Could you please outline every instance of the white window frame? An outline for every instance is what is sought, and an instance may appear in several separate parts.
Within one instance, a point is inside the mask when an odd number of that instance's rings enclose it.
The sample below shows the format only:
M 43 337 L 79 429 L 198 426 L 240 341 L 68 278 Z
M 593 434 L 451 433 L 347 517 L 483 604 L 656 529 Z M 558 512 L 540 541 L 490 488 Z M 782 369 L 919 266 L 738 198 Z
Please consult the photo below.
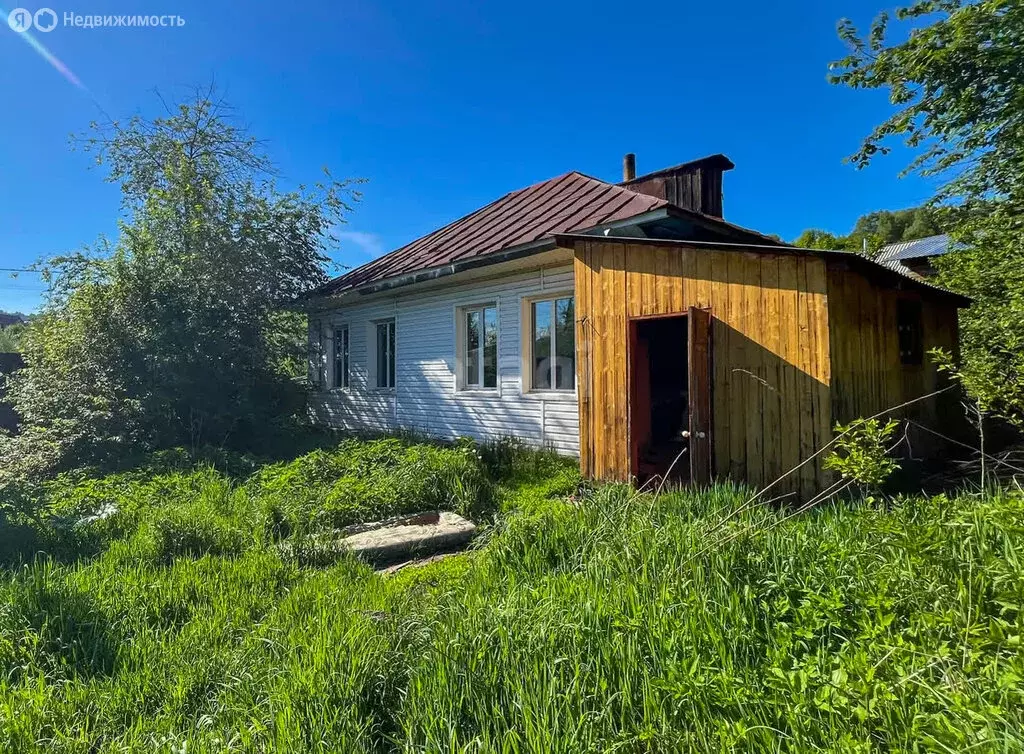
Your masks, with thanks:
M 500 308 L 495 300 L 483 303 L 460 306 L 455 309 L 456 325 L 455 329 L 456 337 L 455 351 L 456 391 L 497 393 L 500 388 Z M 481 342 L 478 351 L 478 373 L 480 382 L 476 384 L 469 384 L 466 379 L 468 348 L 468 337 L 467 316 L 474 312 L 479 312 L 481 317 Z M 484 372 L 485 313 L 488 308 L 494 310 L 495 318 L 496 351 L 495 360 L 495 386 L 483 386 Z
M 343 324 L 333 327 L 332 389 L 341 390 L 348 390 L 351 386 L 351 332 L 348 324 Z M 339 373 L 339 356 L 343 362 L 342 368 Z
M 576 305 L 574 290 L 564 290 L 555 292 L 547 292 L 522 298 L 520 327 L 521 333 L 521 370 L 522 392 L 542 397 L 557 398 L 568 398 L 576 395 L 579 375 L 579 366 L 576 362 L 575 341 L 577 335 L 574 322 L 574 379 L 572 388 L 540 388 L 534 386 L 534 332 L 535 326 L 533 312 L 536 304 L 550 303 L 553 310 L 557 300 L 572 299 L 574 314 Z M 551 349 L 552 355 L 557 353 L 556 335 L 554 327 L 555 319 L 553 311 Z
M 394 316 L 373 321 L 368 325 L 370 344 L 369 352 L 370 380 L 368 387 L 371 391 L 392 393 L 396 390 L 397 376 L 397 352 L 398 348 L 397 335 L 397 320 Z M 393 330 L 394 349 L 385 356 L 385 371 L 383 385 L 378 364 L 379 360 L 378 337 L 379 327 L 390 326 Z M 385 343 L 390 347 L 391 338 L 386 338 Z

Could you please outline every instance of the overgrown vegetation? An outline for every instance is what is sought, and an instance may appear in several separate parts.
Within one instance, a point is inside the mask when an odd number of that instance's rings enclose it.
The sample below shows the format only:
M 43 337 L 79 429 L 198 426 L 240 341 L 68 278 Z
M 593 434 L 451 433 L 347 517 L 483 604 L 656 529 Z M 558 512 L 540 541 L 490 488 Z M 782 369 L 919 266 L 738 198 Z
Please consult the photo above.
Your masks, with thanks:
M 225 451 L 188 452 L 180 450 L 152 454 L 140 467 L 100 477 L 77 471 L 20 491 L 23 497 L 37 496 L 7 510 L 11 525 L 0 530 L 0 557 L 7 562 L 30 560 L 37 549 L 63 559 L 101 552 L 120 541 L 148 561 L 169 562 L 178 557 L 199 557 L 206 554 L 232 555 L 289 542 L 291 550 L 350 524 L 425 510 L 450 510 L 486 522 L 498 507 L 500 492 L 474 443 L 447 445 L 395 438 L 372 440 L 347 439 L 287 461 L 260 464 L 256 458 Z M 538 456 L 541 468 L 567 467 L 565 459 L 518 449 L 514 444 L 501 443 L 521 455 Z
M 336 243 L 331 234 L 358 196 L 351 181 L 332 181 L 284 192 L 275 186 L 273 168 L 257 141 L 238 125 L 230 109 L 209 90 L 180 105 L 166 105 L 162 116 L 97 125 L 77 143 L 107 170 L 107 179 L 121 187 L 126 217 L 114 242 L 101 241 L 95 248 L 45 261 L 40 268 L 51 285 L 41 313 L 26 326 L 18 343 L 27 365 L 9 379 L 7 398 L 22 419 L 21 434 L 0 437 L 0 488 L 45 480 L 58 472 L 86 464 L 115 463 L 136 450 L 209 445 L 245 448 L 303 409 L 302 380 L 307 369 L 305 316 L 282 309 L 325 280 L 326 250 Z
M 4 326 L 0 325 L 0 353 L 15 353 L 20 351 L 21 339 L 26 326 L 21 323 L 15 323 Z
M 249 460 L 228 454 L 198 466 L 184 454 L 161 454 L 145 469 L 49 484 L 44 511 L 55 521 L 116 508 L 116 513 L 64 528 L 65 557 L 40 555 L 0 577 L 0 750 L 21 752 L 698 751 L 1014 750 L 1024 745 L 1024 657 L 1020 644 L 1024 590 L 1024 496 L 897 499 L 888 507 L 835 505 L 794 517 L 787 511 L 744 505 L 746 492 L 732 487 L 649 496 L 616 486 L 582 490 L 573 462 L 514 444 L 435 446 L 410 440 L 354 441 L 253 470 Z M 486 512 L 502 509 L 474 552 L 386 577 L 343 556 L 326 562 L 279 545 L 307 526 L 330 528 L 355 516 L 349 485 L 362 487 L 361 519 L 391 513 L 410 501 L 390 488 L 490 520 Z
M 962 363 L 955 372 L 984 412 L 990 412 L 1024 425 L 1024 131 L 1024 70 L 1019 61 L 1024 41 L 1024 7 L 1016 0 L 916 0 L 892 14 L 883 11 L 864 35 L 849 20 L 840 23 L 840 35 L 849 47 L 849 55 L 833 64 L 833 82 L 858 89 L 887 89 L 894 108 L 891 116 L 873 130 L 850 160 L 861 168 L 889 150 L 891 141 L 900 140 L 916 154 L 908 169 L 937 180 L 939 187 L 931 205 L 940 213 L 940 222 L 965 249 L 937 259 L 941 282 L 974 298 L 974 304 L 961 315 Z M 892 29 L 893 18 L 913 28 Z

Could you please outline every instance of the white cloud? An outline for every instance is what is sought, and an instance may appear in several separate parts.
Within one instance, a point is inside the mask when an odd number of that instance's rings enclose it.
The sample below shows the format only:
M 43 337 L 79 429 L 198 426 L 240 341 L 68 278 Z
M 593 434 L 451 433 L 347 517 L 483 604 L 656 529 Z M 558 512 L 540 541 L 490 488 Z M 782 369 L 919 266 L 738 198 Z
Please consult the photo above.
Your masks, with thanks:
M 360 264 L 380 256 L 386 252 L 380 236 L 374 233 L 358 231 L 337 231 L 336 235 L 341 243 L 341 247 L 338 261 L 347 264 Z

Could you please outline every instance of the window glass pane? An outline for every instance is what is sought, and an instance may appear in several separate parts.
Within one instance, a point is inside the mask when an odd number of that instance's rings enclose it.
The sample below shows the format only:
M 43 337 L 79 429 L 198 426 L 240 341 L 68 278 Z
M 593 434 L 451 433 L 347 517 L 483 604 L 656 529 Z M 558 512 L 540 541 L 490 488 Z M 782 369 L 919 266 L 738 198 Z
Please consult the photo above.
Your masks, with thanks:
M 483 386 L 489 388 L 495 388 L 497 384 L 497 312 L 496 308 L 491 307 L 484 310 L 483 376 Z
M 380 388 L 388 387 L 388 359 L 387 355 L 388 341 L 388 328 L 386 323 L 379 323 L 376 327 L 377 340 L 376 347 L 376 359 L 377 365 L 376 386 Z
M 350 333 L 347 327 L 343 331 L 343 369 L 344 387 L 350 387 Z
M 388 374 L 389 376 L 388 387 L 395 387 L 396 383 L 396 327 L 395 322 L 389 322 L 387 326 L 389 339 L 388 346 L 388 359 L 389 365 Z
M 533 381 L 532 385 L 534 389 L 551 389 L 551 325 L 552 301 L 536 302 L 532 305 L 533 311 Z
M 481 312 L 478 310 L 466 312 L 465 382 L 467 386 L 480 386 L 479 368 L 480 364 L 480 346 Z
M 574 307 L 572 298 L 566 298 L 555 301 L 556 329 L 555 344 L 557 352 L 555 362 L 555 388 L 562 390 L 573 390 L 575 386 L 575 349 L 574 342 L 575 330 Z
M 325 384 L 324 379 L 324 372 L 326 368 L 325 358 L 324 335 L 322 326 L 318 323 L 317 327 L 318 331 L 315 359 L 315 374 L 314 378 L 316 385 L 322 388 Z
M 334 387 L 349 387 L 348 361 L 348 344 L 349 332 L 347 327 L 335 330 L 335 344 Z

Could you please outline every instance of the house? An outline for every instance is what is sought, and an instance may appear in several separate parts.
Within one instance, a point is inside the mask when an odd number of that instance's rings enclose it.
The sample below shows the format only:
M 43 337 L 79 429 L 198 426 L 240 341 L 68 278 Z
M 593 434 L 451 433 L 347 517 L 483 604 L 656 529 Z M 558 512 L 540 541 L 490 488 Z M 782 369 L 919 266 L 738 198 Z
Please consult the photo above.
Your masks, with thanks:
M 943 234 L 920 239 L 890 244 L 881 248 L 875 256 L 876 260 L 888 266 L 896 266 L 926 278 L 934 276 L 936 272 L 933 261 L 936 257 L 944 255 L 957 248 L 948 235 Z
M 933 346 L 957 350 L 957 312 L 968 300 L 856 254 L 795 248 L 723 220 L 722 177 L 734 165 L 722 154 L 636 177 L 633 155 L 627 155 L 621 184 L 571 172 L 513 192 L 456 221 L 324 285 L 310 298 L 311 374 L 319 386 L 310 408 L 319 422 L 354 430 L 411 429 L 442 437 L 517 437 L 579 456 L 583 473 L 600 479 L 642 479 L 665 472 L 697 483 L 719 475 L 763 486 L 811 456 L 832 438 L 833 424 L 868 415 L 935 391 L 942 381 L 927 353 Z M 793 492 L 807 496 L 828 482 L 818 456 L 786 481 Z M 939 396 L 907 407 L 923 425 L 936 423 L 943 409 Z

